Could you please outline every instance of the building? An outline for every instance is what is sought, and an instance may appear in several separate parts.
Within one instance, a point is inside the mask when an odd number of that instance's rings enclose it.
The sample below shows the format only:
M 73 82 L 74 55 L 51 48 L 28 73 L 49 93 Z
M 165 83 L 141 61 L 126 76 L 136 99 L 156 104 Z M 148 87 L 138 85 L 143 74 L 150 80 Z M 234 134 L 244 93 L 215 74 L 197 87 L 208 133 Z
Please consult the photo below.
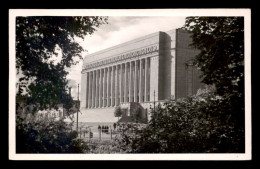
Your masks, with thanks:
M 37 106 L 34 104 L 27 104 L 26 101 L 26 96 L 23 96 L 19 95 L 17 96 L 16 97 L 16 113 L 20 116 L 24 118 L 34 118 L 38 120 L 45 119 L 50 119 L 59 120 L 64 118 L 67 122 L 71 121 L 70 119 L 75 116 L 79 109 L 80 105 L 80 104 L 79 100 L 72 100 L 72 108 L 71 106 L 70 110 L 67 110 L 65 105 L 61 103 L 56 105 L 56 108 L 52 107 L 50 108 L 46 108 L 42 110 L 37 109 Z M 71 88 L 69 88 L 69 94 L 71 97 Z M 18 88 L 19 90 L 19 85 Z
M 46 118 L 58 120 L 64 117 L 64 109 L 62 105 L 63 104 L 59 104 L 57 109 L 51 108 L 53 109 L 39 110 L 36 114 L 38 118 Z
M 116 106 L 120 106 L 130 114 L 132 105 L 138 105 L 144 109 L 147 113 L 154 102 L 158 103 L 170 97 L 179 98 L 194 94 L 196 93 L 198 88 L 202 87 L 199 77 L 200 73 L 196 68 L 188 67 L 184 64 L 198 53 L 198 51 L 190 47 L 191 39 L 189 33 L 181 29 L 174 29 L 166 32 L 158 32 L 141 37 L 119 45 L 91 54 L 85 57 L 83 63 L 81 82 L 81 113 L 79 117 L 79 121 L 94 122 L 113 122 L 118 121 L 113 112 Z
M 25 119 L 29 119 L 33 118 L 35 120 L 47 119 L 51 119 L 58 120 L 64 117 L 64 110 L 62 104 L 58 104 L 57 107 L 57 109 L 51 108 L 52 109 L 38 110 L 34 113 L 33 112 L 35 108 L 35 105 L 31 104 L 27 105 L 25 101 L 21 100 L 16 100 L 16 112 L 19 116 L 24 118 Z

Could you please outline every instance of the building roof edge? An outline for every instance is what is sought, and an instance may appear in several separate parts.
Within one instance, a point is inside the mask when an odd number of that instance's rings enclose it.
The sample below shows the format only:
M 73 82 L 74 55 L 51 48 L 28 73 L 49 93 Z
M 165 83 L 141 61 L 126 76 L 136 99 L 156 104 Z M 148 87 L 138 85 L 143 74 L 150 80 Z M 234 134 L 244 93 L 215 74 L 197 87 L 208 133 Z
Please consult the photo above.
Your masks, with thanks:
M 122 47 L 128 45 L 132 43 L 135 43 L 141 40 L 149 38 L 154 36 L 159 35 L 164 32 L 162 31 L 157 31 L 159 32 L 155 32 L 141 37 L 133 39 L 134 40 L 130 40 L 128 41 L 114 46 L 104 49 L 101 50 L 87 55 L 84 57 L 84 61 L 87 57 L 88 58 L 97 54 L 103 53 L 114 49 Z M 168 30 L 170 31 L 175 30 L 177 29 L 171 29 L 173 30 Z M 166 32 L 168 32 L 167 30 Z

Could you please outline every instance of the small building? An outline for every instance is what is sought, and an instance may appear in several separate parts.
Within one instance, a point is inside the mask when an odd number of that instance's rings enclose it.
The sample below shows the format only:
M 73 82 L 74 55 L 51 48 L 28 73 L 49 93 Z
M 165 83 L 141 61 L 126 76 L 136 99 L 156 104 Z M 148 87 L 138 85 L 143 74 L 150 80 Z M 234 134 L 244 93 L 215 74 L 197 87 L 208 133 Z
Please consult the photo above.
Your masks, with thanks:
M 58 107 L 58 109 L 53 109 L 55 108 L 44 110 L 39 110 L 36 114 L 37 117 L 40 118 L 46 118 L 58 120 L 64 117 L 64 109 L 62 104 L 59 104 Z

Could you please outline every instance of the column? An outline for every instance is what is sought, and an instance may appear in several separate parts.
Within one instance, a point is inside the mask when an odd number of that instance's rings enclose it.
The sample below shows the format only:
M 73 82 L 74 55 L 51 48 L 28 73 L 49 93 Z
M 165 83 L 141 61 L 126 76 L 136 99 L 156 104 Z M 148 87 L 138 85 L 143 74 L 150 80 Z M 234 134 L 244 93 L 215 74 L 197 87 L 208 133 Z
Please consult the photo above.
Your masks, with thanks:
M 115 106 L 118 106 L 118 65 L 116 65 L 115 68 Z
M 102 89 L 103 85 L 102 84 L 102 69 L 98 70 L 100 71 L 99 74 L 100 74 L 99 81 L 99 107 L 102 107 L 102 93 L 103 95 Z
M 135 65 L 134 74 L 134 78 L 133 79 L 134 83 L 133 88 L 134 86 L 134 102 L 137 102 L 137 60 L 135 60 Z
M 109 66 L 107 69 L 107 101 L 105 102 L 107 102 L 106 106 L 108 107 L 110 105 L 109 98 L 110 97 L 109 88 L 110 84 L 109 86 L 109 82 L 110 76 L 109 78 L 110 75 L 109 70 Z
M 96 84 L 95 97 L 95 107 L 98 107 L 98 70 L 96 70 L 96 76 L 95 81 L 96 79 Z
M 139 79 L 139 102 L 143 102 L 143 80 L 142 75 L 143 71 L 142 70 L 143 68 L 142 59 L 140 59 L 140 70 L 139 74 L 140 72 Z
M 95 71 L 93 71 L 93 75 L 92 84 L 92 108 L 94 108 L 95 104 Z
M 87 105 L 86 101 L 87 101 L 86 95 L 87 97 L 87 90 L 86 92 L 87 86 L 87 72 L 85 72 L 81 74 L 81 102 L 80 107 L 85 108 Z
M 120 67 L 120 79 L 119 77 L 120 83 L 119 87 L 120 93 L 120 103 L 123 102 L 123 64 L 121 64 Z
M 104 80 L 105 85 L 104 88 L 104 107 L 108 106 L 107 105 L 107 68 L 104 68 L 104 75 L 105 73 Z
M 92 72 L 89 72 L 89 82 L 88 80 L 89 85 L 88 94 L 89 92 L 88 97 L 89 97 L 88 100 L 88 108 L 91 108 L 92 104 Z
M 111 107 L 115 106 L 114 105 L 114 66 L 112 66 L 111 69 Z
M 147 79 L 147 94 L 148 96 L 147 101 L 151 101 L 150 88 L 151 82 L 150 84 L 151 70 L 151 58 L 150 57 L 146 60 L 148 61 L 148 65 L 147 70 L 148 68 Z
M 89 91 L 88 93 L 89 84 L 88 86 L 89 76 L 89 72 L 87 72 L 86 75 L 87 76 L 86 79 L 85 83 L 86 83 L 85 95 L 86 99 L 86 106 L 84 107 L 88 108 L 88 99 Z M 84 93 L 83 92 L 83 94 L 84 94 Z
M 125 79 L 124 84 L 124 102 L 127 102 L 127 63 L 125 63 L 125 72 L 124 76 L 125 74 L 125 78 L 124 81 Z
M 132 63 L 130 60 L 129 67 L 129 102 L 132 102 Z
M 103 73 L 102 80 L 103 87 L 102 85 L 103 89 L 103 93 L 102 102 L 102 107 L 105 107 L 105 78 L 106 80 L 105 75 L 105 69 L 102 69 Z
M 158 94 L 159 90 L 158 92 L 159 78 L 159 69 L 158 71 L 159 63 L 159 56 L 155 56 L 151 58 L 150 59 L 150 86 L 149 84 L 150 90 L 149 88 L 150 94 L 150 101 L 158 101 Z M 154 90 L 155 92 L 155 100 L 154 97 Z
M 144 69 L 145 73 L 145 76 L 144 81 L 145 79 L 144 86 L 144 100 L 146 103 L 147 99 L 147 89 L 148 75 L 148 69 L 147 71 L 148 67 L 148 58 L 145 58 L 145 63 L 144 67 L 145 65 Z

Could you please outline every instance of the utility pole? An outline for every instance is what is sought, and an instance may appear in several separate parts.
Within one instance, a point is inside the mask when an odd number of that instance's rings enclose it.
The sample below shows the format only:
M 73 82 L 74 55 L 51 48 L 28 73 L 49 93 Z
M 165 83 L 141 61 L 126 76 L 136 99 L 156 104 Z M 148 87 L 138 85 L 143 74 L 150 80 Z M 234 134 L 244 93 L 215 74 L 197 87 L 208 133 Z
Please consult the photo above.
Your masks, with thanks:
M 77 133 L 78 131 L 78 119 L 79 105 L 79 83 L 78 86 L 78 101 L 76 105 L 77 105 Z

